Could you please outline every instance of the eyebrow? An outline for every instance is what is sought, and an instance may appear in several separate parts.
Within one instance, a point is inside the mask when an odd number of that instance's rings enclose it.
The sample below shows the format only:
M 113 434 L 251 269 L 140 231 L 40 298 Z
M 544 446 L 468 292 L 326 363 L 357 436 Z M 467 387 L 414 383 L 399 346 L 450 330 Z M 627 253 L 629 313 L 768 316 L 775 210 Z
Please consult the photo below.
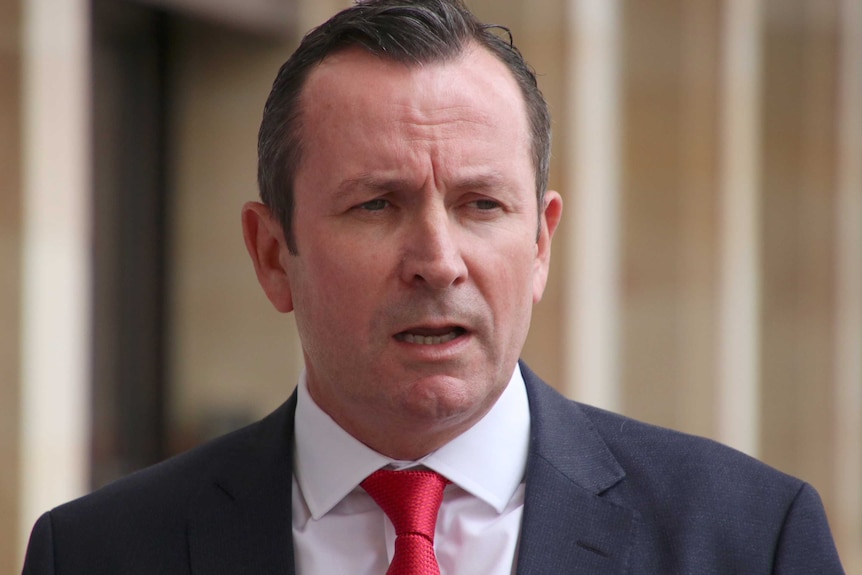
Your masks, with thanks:
M 338 185 L 335 193 L 340 196 L 348 194 L 358 189 L 367 189 L 391 192 L 405 189 L 409 187 L 407 180 L 395 178 L 381 178 L 375 177 L 369 174 L 365 174 L 358 177 L 345 180 Z
M 415 188 L 415 184 L 404 178 L 381 178 L 366 173 L 357 177 L 344 180 L 337 186 L 336 194 L 340 196 L 348 194 L 358 189 L 369 189 L 384 192 L 397 192 Z M 503 175 L 495 169 L 482 174 L 473 175 L 459 179 L 453 185 L 447 186 L 448 189 L 461 190 L 474 190 L 478 191 L 490 189 L 508 189 L 512 187 Z

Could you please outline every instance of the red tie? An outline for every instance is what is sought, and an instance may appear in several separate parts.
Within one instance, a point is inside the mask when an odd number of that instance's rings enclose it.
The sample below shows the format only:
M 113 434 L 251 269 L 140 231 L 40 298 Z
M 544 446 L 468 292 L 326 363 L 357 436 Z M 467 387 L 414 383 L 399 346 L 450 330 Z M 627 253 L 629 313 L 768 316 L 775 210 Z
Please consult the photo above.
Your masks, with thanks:
M 394 525 L 396 533 L 395 550 L 393 558 L 386 575 L 441 575 L 433 549 L 435 527 L 439 508 L 443 498 L 444 486 L 450 482 L 436 472 L 423 470 L 403 471 L 378 470 L 363 481 L 361 485 L 384 511 Z

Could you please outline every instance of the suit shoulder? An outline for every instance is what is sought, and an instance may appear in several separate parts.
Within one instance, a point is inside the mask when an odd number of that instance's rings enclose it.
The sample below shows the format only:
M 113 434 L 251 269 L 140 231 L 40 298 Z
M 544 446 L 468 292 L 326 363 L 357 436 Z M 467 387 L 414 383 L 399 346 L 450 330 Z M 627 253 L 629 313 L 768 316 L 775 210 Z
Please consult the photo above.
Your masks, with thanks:
M 615 413 L 567 399 L 545 383 L 522 363 L 521 367 L 531 403 L 533 422 L 538 434 L 545 438 L 544 449 L 550 458 L 561 449 L 573 452 L 583 459 L 600 459 L 603 467 L 618 466 L 625 478 L 626 489 L 637 490 L 648 498 L 655 493 L 677 501 L 686 497 L 703 497 L 709 501 L 716 501 L 722 497 L 776 497 L 788 504 L 804 486 L 803 482 L 739 451 L 713 440 L 657 426 Z M 563 463 L 569 458 L 557 458 Z
M 129 514 L 137 512 L 138 517 L 163 513 L 177 516 L 193 501 L 204 486 L 211 485 L 224 470 L 240 466 L 265 465 L 261 460 L 271 454 L 267 450 L 260 449 L 260 445 L 271 445 L 273 433 L 285 433 L 284 426 L 280 424 L 284 410 L 283 406 L 267 418 L 215 439 L 158 463 L 125 476 L 89 494 L 55 508 L 52 512 L 55 521 L 70 516 L 105 513 L 116 514 L 116 509 L 125 509 Z
M 120 479 L 90 494 L 55 508 L 40 519 L 32 535 L 28 553 L 27 566 L 40 573 L 38 566 L 50 561 L 62 565 L 66 573 L 108 574 L 119 573 L 186 573 L 189 559 L 188 532 L 193 521 L 209 514 L 217 514 L 243 496 L 261 489 L 277 492 L 290 482 L 290 445 L 292 441 L 292 406 L 290 401 L 263 420 L 157 464 Z
M 812 486 L 739 451 L 712 440 L 652 425 L 582 404 L 581 409 L 625 471 L 625 479 L 604 495 L 609 499 L 639 511 L 644 549 L 655 549 L 682 541 L 694 542 L 691 548 L 677 554 L 693 565 L 720 565 L 734 558 L 743 558 L 749 572 L 762 572 L 754 566 L 762 563 L 762 571 L 797 573 L 843 573 L 821 500 Z M 750 556 L 751 549 L 763 550 Z
M 717 509 L 746 507 L 753 515 L 759 512 L 767 514 L 786 512 L 804 488 L 813 489 L 801 480 L 776 469 L 757 459 L 716 441 L 650 424 L 593 407 L 578 404 L 626 473 L 626 491 L 649 499 L 656 496 L 657 501 L 674 501 L 675 505 Z

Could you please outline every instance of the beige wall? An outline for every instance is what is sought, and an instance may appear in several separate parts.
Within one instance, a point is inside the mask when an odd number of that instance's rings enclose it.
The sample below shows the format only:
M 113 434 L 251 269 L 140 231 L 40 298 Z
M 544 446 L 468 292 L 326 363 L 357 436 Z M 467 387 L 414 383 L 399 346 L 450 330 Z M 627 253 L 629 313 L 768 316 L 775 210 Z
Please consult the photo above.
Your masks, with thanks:
M 4 467 L 0 477 L 0 573 L 15 573 L 19 567 L 17 563 L 20 552 L 18 540 L 19 531 L 20 463 L 19 447 L 20 435 L 20 423 L 18 407 L 20 402 L 20 328 L 22 228 L 21 149 L 21 79 L 22 61 L 20 48 L 21 32 L 21 8 L 18 0 L 0 0 L 0 79 L 0 145 L 0 370 L 0 463 Z
M 3 122 L 0 153 L 3 248 L 2 310 L 4 320 L 0 332 L 4 391 L 0 408 L 3 413 L 4 483 L 13 487 L 15 500 L 7 509 L 17 511 L 17 516 L 4 511 L 0 522 L 15 521 L 17 533 L 1 541 L 15 551 L 1 557 L 12 566 L 7 572 L 18 571 L 28 533 L 39 513 L 86 492 L 88 471 L 90 312 L 90 244 L 89 61 L 87 0 L 48 1 L 30 0 L 13 7 L 3 2 L 2 26 L 12 25 L 2 36 L 3 72 L 0 88 Z
M 179 448 L 232 424 L 262 416 L 282 403 L 293 389 L 302 362 L 292 316 L 276 314 L 259 288 L 241 238 L 240 212 L 243 202 L 256 199 L 256 140 L 263 104 L 279 65 L 292 49 L 292 43 L 258 39 L 248 34 L 185 20 L 177 27 L 172 81 L 175 88 L 172 105 L 175 177 L 173 251 L 171 262 L 172 346 L 169 357 L 173 385 L 169 401 L 174 448 Z

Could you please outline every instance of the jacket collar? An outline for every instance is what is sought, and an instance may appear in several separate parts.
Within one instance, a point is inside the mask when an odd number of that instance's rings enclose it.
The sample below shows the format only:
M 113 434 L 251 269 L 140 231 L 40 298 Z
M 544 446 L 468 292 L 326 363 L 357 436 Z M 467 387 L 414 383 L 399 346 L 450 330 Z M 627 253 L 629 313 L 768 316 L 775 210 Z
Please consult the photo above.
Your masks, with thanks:
M 569 401 L 542 382 L 527 366 L 521 363 L 530 403 L 531 419 L 531 445 L 527 464 L 525 504 L 517 568 L 518 574 L 567 573 L 586 573 L 600 575 L 626 572 L 633 543 L 638 516 L 636 512 L 604 499 L 604 495 L 624 480 L 625 473 L 586 415 L 576 403 Z
M 531 436 L 526 475 L 525 504 L 517 567 L 517 574 L 584 573 L 606 575 L 625 572 L 634 541 L 638 513 L 602 498 L 623 480 L 626 475 L 581 408 L 546 385 L 525 364 L 521 363 L 531 411 Z M 238 433 L 245 434 L 226 459 L 212 474 L 213 480 L 199 492 L 189 522 L 189 550 L 192 573 L 200 575 L 241 574 L 291 574 L 295 573 L 291 521 L 292 448 L 296 394 L 263 421 Z
M 196 575 L 273 574 L 294 574 L 294 564 L 291 519 L 292 452 L 295 404 L 295 393 L 285 404 L 259 423 L 238 432 L 240 441 L 233 439 L 233 449 L 212 474 L 213 480 L 204 486 L 197 495 L 189 522 L 189 544 L 190 572 Z

